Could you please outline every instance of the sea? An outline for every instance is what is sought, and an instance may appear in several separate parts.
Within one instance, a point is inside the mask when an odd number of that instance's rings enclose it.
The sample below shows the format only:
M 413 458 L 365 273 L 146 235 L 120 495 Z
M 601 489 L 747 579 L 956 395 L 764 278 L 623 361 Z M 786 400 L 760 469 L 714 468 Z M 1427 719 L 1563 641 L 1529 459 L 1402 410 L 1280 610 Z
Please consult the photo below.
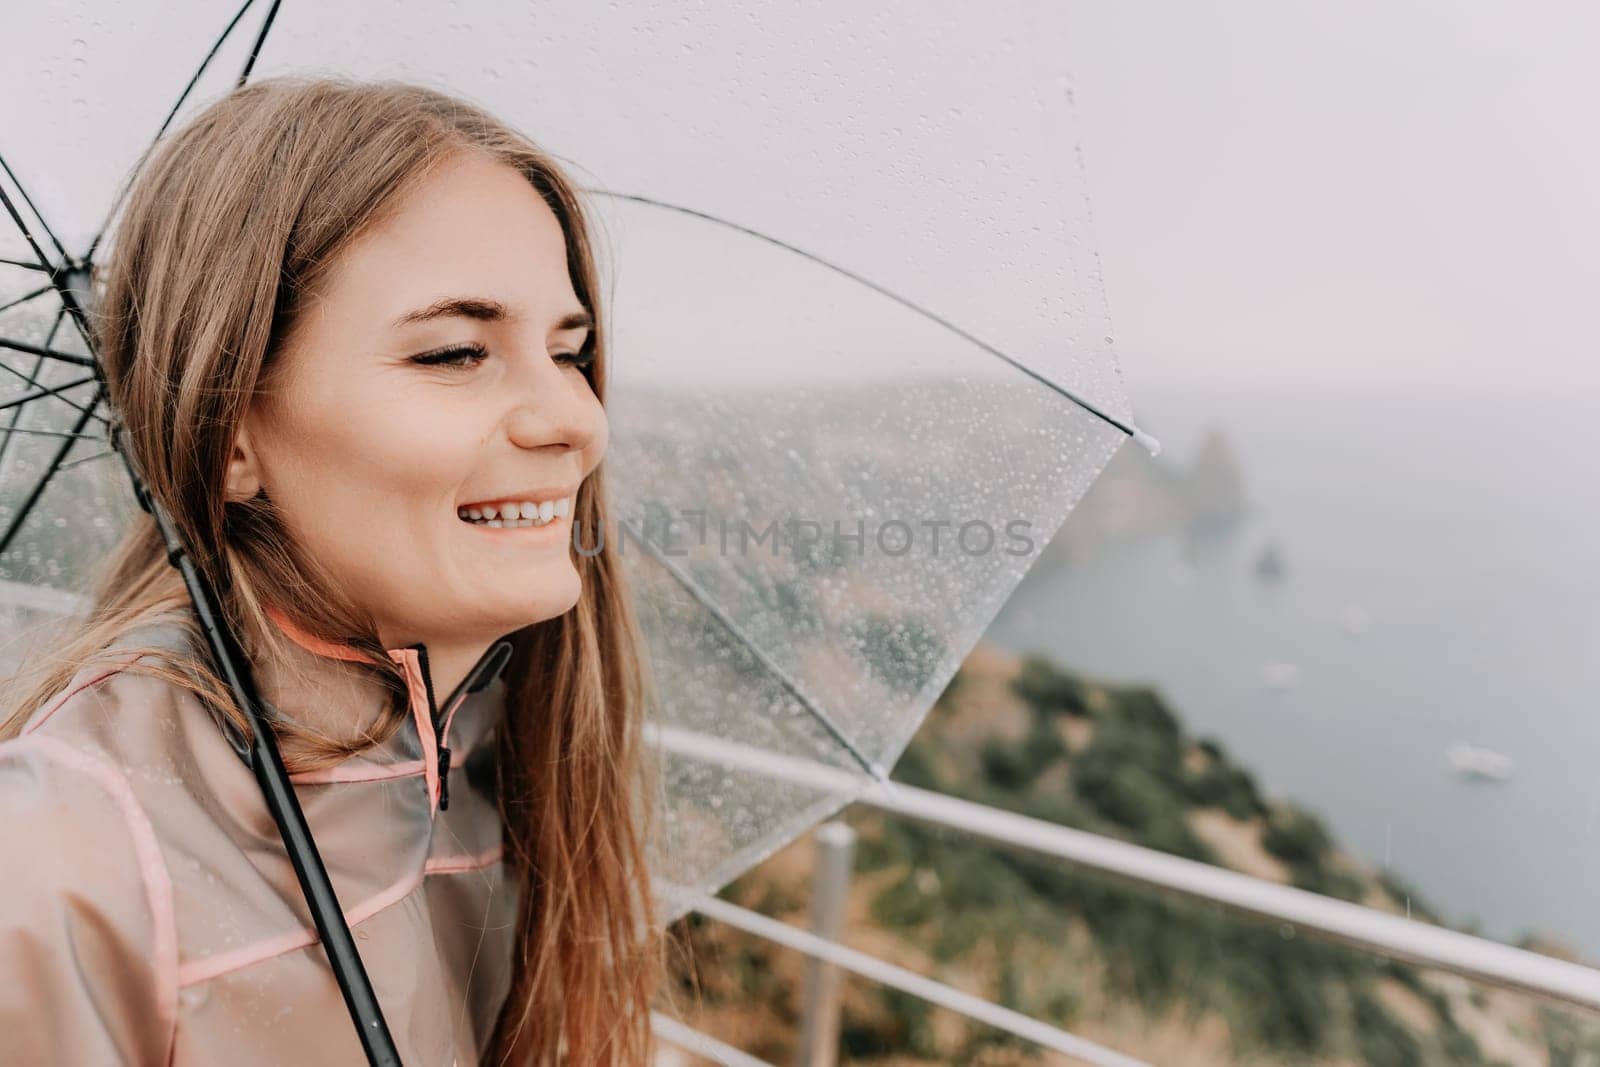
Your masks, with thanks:
M 1266 792 L 1293 800 L 1318 813 L 1345 848 L 1400 875 L 1443 920 L 1510 943 L 1535 933 L 1600 959 L 1600 393 L 1385 386 L 1206 386 L 1141 389 L 1133 398 L 1138 423 L 1162 441 L 1161 461 L 1186 465 L 1207 429 L 1221 429 L 1238 458 L 1250 512 L 1230 533 L 1197 543 L 1174 532 L 1105 543 L 1061 569 L 1031 572 L 991 626 L 986 639 L 1016 651 L 1041 651 L 1068 667 L 1110 680 L 1155 684 L 1191 733 L 1218 738 Z M 1465 778 L 1446 757 L 1456 743 L 1485 748 L 1510 758 L 1505 781 Z M 1270 543 L 1279 549 L 1282 577 L 1264 581 L 1255 564 Z

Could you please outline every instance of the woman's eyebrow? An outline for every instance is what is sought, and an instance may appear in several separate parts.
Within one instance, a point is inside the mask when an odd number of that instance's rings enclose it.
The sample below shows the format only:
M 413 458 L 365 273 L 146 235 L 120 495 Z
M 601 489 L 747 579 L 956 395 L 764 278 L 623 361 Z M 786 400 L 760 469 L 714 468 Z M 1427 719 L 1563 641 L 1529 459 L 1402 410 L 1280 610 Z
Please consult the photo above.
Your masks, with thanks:
M 594 324 L 593 316 L 586 310 L 581 309 L 566 314 L 555 325 L 554 332 L 560 332 L 579 329 L 592 329 Z
M 492 299 L 471 297 L 447 297 L 438 300 L 424 307 L 407 312 L 394 321 L 394 327 L 400 328 L 444 317 L 465 317 L 481 321 L 500 322 L 516 318 L 503 303 Z M 566 314 L 555 325 L 555 332 L 578 329 L 592 329 L 594 319 L 587 310 L 580 309 Z
M 445 297 L 423 307 L 407 312 L 394 321 L 394 327 L 399 328 L 444 317 L 465 317 L 482 321 L 503 321 L 512 317 L 505 305 L 492 299 L 465 297 Z

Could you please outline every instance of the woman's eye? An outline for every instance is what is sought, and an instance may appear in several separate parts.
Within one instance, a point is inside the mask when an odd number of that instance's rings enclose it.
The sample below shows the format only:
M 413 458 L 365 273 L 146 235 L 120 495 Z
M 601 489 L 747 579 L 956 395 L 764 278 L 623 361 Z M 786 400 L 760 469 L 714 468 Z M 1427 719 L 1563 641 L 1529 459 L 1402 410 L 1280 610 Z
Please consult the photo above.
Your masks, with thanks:
M 411 357 L 411 362 L 418 365 L 466 368 L 476 365 L 488 357 L 487 349 L 479 343 L 457 345 Z M 586 349 L 580 352 L 559 353 L 551 357 L 558 362 L 585 369 L 593 364 L 595 357 L 593 351 Z
M 487 357 L 487 351 L 482 345 L 474 343 L 453 346 L 412 357 L 411 362 L 426 366 L 469 367 L 477 364 Z

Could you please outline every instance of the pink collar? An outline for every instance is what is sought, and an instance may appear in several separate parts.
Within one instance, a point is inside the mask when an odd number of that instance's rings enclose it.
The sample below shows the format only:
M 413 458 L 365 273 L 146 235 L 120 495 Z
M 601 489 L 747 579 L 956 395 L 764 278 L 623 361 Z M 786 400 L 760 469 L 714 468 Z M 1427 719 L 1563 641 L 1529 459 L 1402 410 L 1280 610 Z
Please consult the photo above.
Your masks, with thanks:
M 266 606 L 265 612 L 275 625 L 296 644 L 314 654 L 341 661 L 370 663 L 377 662 L 356 647 L 325 641 L 307 632 L 294 623 L 277 606 Z

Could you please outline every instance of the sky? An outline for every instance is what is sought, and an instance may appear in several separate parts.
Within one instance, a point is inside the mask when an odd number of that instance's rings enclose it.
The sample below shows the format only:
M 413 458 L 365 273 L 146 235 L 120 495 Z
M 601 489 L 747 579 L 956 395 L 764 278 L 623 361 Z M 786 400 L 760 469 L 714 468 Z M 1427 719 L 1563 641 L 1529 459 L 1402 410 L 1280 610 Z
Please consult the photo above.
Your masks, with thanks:
M 1600 167 L 1600 66 L 1600 7 L 1576 4 L 1496 4 L 1435 0 L 1318 4 L 1239 0 L 1217 5 L 1069 0 L 1073 86 L 1095 228 L 1118 355 L 1135 398 L 1140 384 L 1284 385 L 1342 383 L 1600 393 L 1595 311 L 1600 280 L 1600 206 L 1593 189 Z
M 426 75 L 492 105 L 599 184 L 711 211 L 792 240 L 913 297 L 1116 412 L 1124 409 L 1109 362 L 1119 358 L 1127 384 L 1356 384 L 1600 392 L 1594 317 L 1600 213 L 1588 179 L 1599 171 L 1600 7 L 1576 4 L 1425 0 L 1323 4 L 1236 0 L 1214 5 L 1132 0 L 998 0 L 980 9 L 956 0 L 906 5 L 721 3 L 691 14 L 673 6 L 530 5 L 504 0 L 429 25 L 366 18 L 357 7 L 286 3 L 256 73 L 309 63 L 366 75 Z M 94 0 L 19 8 L 0 65 L 0 136 L 46 204 L 100 204 L 224 18 L 199 0 L 161 26 Z M 722 378 L 782 376 L 803 361 L 778 353 L 774 338 L 740 336 L 720 345 L 672 344 L 673 357 Z M 834 324 L 841 348 L 884 355 L 849 361 L 852 375 L 893 363 L 873 323 Z M 1061 232 L 1099 253 L 1100 280 L 1063 261 Z M 802 298 L 778 324 L 828 311 Z M 633 292 L 671 288 L 635 268 Z M 751 305 L 735 269 L 721 291 Z M 701 262 L 724 262 L 724 243 L 713 237 Z M 243 34 L 217 68 L 236 70 Z M 1083 182 L 1093 220 L 1080 221 Z

